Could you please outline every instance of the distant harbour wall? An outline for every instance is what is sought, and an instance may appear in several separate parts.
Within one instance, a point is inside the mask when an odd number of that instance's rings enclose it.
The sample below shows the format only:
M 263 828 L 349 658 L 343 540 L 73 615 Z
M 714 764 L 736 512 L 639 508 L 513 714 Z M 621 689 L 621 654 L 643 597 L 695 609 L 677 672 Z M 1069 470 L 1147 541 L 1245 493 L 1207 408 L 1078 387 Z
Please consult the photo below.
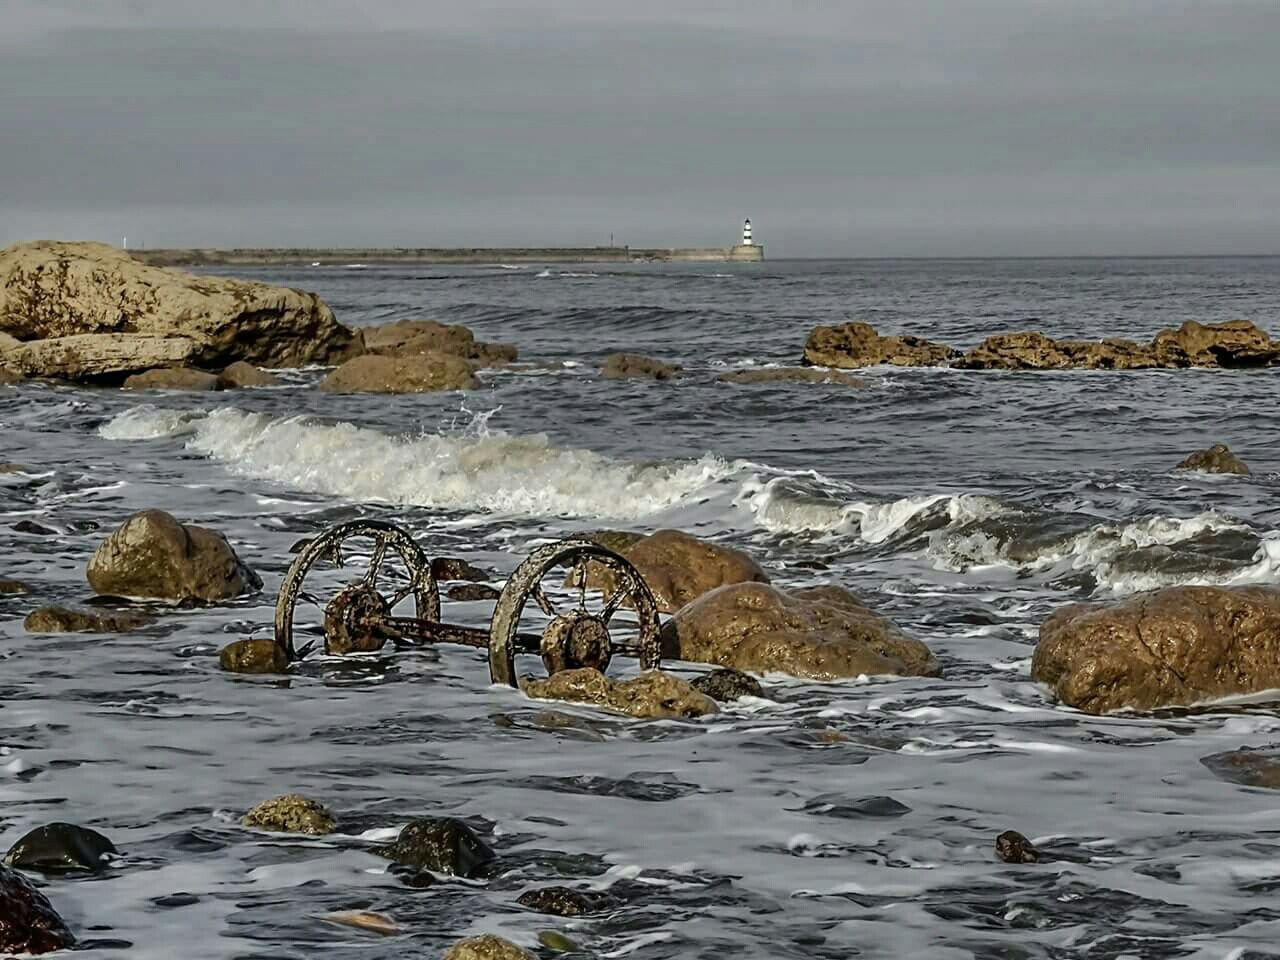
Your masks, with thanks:
M 144 262 L 159 266 L 278 265 L 427 264 L 496 264 L 676 262 L 758 262 L 763 260 L 763 247 L 759 245 L 737 246 L 720 248 L 632 248 L 628 247 L 546 248 L 236 248 L 145 249 L 129 251 L 132 256 Z

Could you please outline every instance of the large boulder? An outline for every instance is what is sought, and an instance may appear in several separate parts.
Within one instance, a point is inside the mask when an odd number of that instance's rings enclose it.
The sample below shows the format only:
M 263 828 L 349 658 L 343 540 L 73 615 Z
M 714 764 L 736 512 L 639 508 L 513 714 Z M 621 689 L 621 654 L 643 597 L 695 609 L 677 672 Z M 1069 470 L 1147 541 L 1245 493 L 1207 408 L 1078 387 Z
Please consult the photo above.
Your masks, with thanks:
M 905 366 L 943 366 L 960 352 L 947 345 L 912 336 L 881 336 L 871 325 L 861 322 L 852 322 L 837 326 L 817 326 L 809 333 L 804 350 L 804 360 L 806 364 L 823 367 L 846 368 L 858 368 L 883 364 Z
M 483 366 L 496 366 L 514 362 L 518 356 L 517 348 L 510 344 L 489 343 L 476 340 L 473 332 L 465 326 L 446 324 L 429 320 L 402 320 L 391 323 L 365 328 L 363 332 L 367 352 L 385 356 L 404 357 L 428 353 L 442 353 L 461 357 Z
M 496 858 L 493 851 L 464 821 L 449 817 L 422 817 L 414 820 L 404 826 L 395 841 L 372 848 L 372 852 L 406 866 L 462 877 L 471 877 Z
M 16 841 L 5 855 L 4 862 L 6 866 L 46 873 L 63 873 L 80 872 L 101 873 L 106 867 L 107 861 L 119 852 L 110 839 L 96 830 L 64 822 L 55 822 L 35 828 Z
M 1184 322 L 1177 330 L 1167 329 L 1157 334 L 1150 346 L 1163 366 L 1176 367 L 1188 366 L 1238 368 L 1269 366 L 1280 362 L 1280 341 L 1275 340 L 1251 322 L 1237 320 L 1207 325 L 1192 321 Z
M 149 390 L 212 391 L 222 389 L 222 383 L 217 375 L 189 368 L 157 368 L 127 377 L 122 385 L 124 389 Z
M 475 375 L 475 366 L 467 359 L 449 354 L 427 353 L 404 357 L 365 355 L 349 360 L 330 373 L 320 384 L 320 390 L 336 393 L 415 393 L 436 391 L 473 389 L 480 384 Z
M 225 368 L 218 376 L 220 389 L 251 388 L 273 386 L 279 385 L 281 381 L 276 376 L 253 365 L 244 361 L 236 361 Z
M 314 294 L 238 279 L 192 274 L 148 265 L 132 258 L 126 252 L 104 244 L 42 241 L 14 245 L 0 252 L 0 330 L 24 341 L 60 340 L 86 335 L 130 338 L 62 345 L 44 352 L 26 346 L 5 352 L 6 363 L 32 375 L 96 377 L 183 363 L 218 369 L 238 359 L 275 368 L 336 363 L 363 350 L 359 335 L 337 323 L 330 309 Z M 144 340 L 174 341 L 161 348 Z M 127 359 L 130 348 L 138 352 L 136 361 Z
M 1177 468 L 1212 473 L 1242 475 L 1250 475 L 1250 468 L 1223 444 L 1216 444 L 1208 449 L 1194 452 L 1179 463 Z
M 12 369 L 26 376 L 73 380 L 114 382 L 131 373 L 194 362 L 199 350 L 198 342 L 188 337 L 157 337 L 133 333 L 102 333 L 98 334 L 83 334 L 29 341 L 5 354 L 4 361 Z
M 40 892 L 21 874 L 6 867 L 0 866 L 0 954 L 38 955 L 74 946 L 75 938 L 45 896 Z
M 283 795 L 260 803 L 248 811 L 240 821 L 244 825 L 274 831 L 315 835 L 332 834 L 336 828 L 336 822 L 330 811 L 319 802 L 296 793 Z
M 508 940 L 489 934 L 465 939 L 457 942 L 444 954 L 443 960 L 535 960 L 534 955 Z
M 739 583 L 718 588 L 681 609 L 662 629 L 663 657 L 707 663 L 753 672 L 779 672 L 810 679 L 827 680 L 868 675 L 937 676 L 939 667 L 929 649 L 839 586 L 823 586 L 786 592 L 763 583 Z
M 593 668 L 580 668 L 560 671 L 542 679 L 525 677 L 520 680 L 521 690 L 534 699 L 551 699 L 596 705 L 641 718 L 692 718 L 716 713 L 718 708 L 714 700 L 679 677 L 657 670 L 647 671 L 630 680 L 620 681 L 608 677 Z
M 1032 663 L 1031 678 L 1050 687 L 1061 702 L 1093 714 L 1125 709 L 1144 711 L 1171 706 L 1184 706 L 1232 695 L 1249 694 L 1280 687 L 1280 588 L 1254 587 L 1175 587 L 1133 596 L 1117 602 L 1066 604 L 1043 623 Z
M 257 591 L 263 586 L 260 578 L 240 560 L 231 546 L 220 533 L 203 527 L 184 525 L 162 510 L 147 510 L 132 515 L 98 547 L 88 565 L 86 578 L 98 594 L 180 600 L 219 601 Z

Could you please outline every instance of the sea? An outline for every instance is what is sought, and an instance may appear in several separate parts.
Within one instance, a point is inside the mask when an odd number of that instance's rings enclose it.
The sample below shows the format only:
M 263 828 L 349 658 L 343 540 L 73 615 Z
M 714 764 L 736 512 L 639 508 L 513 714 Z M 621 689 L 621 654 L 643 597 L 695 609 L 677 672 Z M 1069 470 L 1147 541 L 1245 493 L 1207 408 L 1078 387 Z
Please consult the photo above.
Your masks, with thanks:
M 754 958 L 1280 958 L 1280 794 L 1221 778 L 1205 757 L 1277 743 L 1280 701 L 1263 697 L 1146 715 L 1088 716 L 1059 705 L 1028 673 L 1039 626 L 1058 606 L 1180 584 L 1270 584 L 1280 580 L 1280 370 L 989 372 L 886 367 L 864 370 L 865 386 L 720 383 L 724 371 L 798 364 L 810 328 L 853 320 L 970 348 L 992 333 L 1034 329 L 1059 337 L 1148 339 L 1163 327 L 1243 318 L 1280 333 L 1280 258 L 784 261 L 712 264 L 271 267 L 217 271 L 318 292 L 350 326 L 422 317 L 469 325 L 480 339 L 517 344 L 523 364 L 482 373 L 482 387 L 465 393 L 331 396 L 314 388 L 323 370 L 284 370 L 280 387 L 213 393 L 143 393 L 30 384 L 0 391 L 0 458 L 22 468 L 0 475 L 1 575 L 29 583 L 31 594 L 0 597 L 0 850 L 36 825 L 62 820 L 102 830 L 121 851 L 103 874 L 42 878 L 43 889 L 94 957 L 379 960 L 437 956 L 460 937 L 495 932 L 539 954 L 639 960 Z M 678 529 L 750 552 L 782 588 L 838 583 L 932 648 L 943 676 L 817 683 L 766 675 L 767 699 L 744 699 L 701 721 L 640 721 L 491 686 L 485 652 L 448 644 L 305 662 L 283 679 L 220 672 L 218 648 L 243 636 L 270 636 L 276 592 L 298 541 L 354 517 L 401 524 L 429 556 L 460 556 L 504 579 L 537 546 L 587 531 Z M 153 507 L 222 532 L 265 582 L 262 593 L 209 608 L 160 608 L 156 625 L 125 635 L 27 635 L 21 620 L 34 606 L 86 600 L 85 566 L 100 540 L 131 513 Z M 500 856 L 490 876 L 409 888 L 370 848 L 419 815 L 464 818 Z M 249 830 L 238 818 L 256 802 L 291 791 L 325 802 L 340 821 L 337 834 L 312 838 Z M 549 884 L 611 893 L 612 909 L 565 919 L 525 910 L 519 894 Z M 684 368 L 670 381 L 602 379 L 601 361 L 615 350 L 651 355 Z M 1253 468 L 1248 478 L 1176 471 L 1183 457 L 1221 441 Z M 1014 866 L 995 857 L 994 837 L 1013 828 L 1041 847 L 1041 863 Z M 374 910 L 400 930 L 388 937 L 319 919 L 334 910 Z M 444 600 L 445 621 L 486 628 L 493 604 Z M 670 664 L 688 678 L 705 668 Z

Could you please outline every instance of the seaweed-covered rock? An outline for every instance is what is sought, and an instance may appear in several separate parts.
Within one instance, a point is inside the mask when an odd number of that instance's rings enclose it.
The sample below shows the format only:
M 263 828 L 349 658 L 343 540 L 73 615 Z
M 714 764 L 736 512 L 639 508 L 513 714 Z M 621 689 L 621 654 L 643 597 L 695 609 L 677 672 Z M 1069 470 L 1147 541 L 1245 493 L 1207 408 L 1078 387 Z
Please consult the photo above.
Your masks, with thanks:
M 666 363 L 656 359 L 640 355 L 623 353 L 615 353 L 607 356 L 600 374 L 607 379 L 643 379 L 666 380 L 674 378 L 680 371 L 680 366 Z
M 6 866 L 48 873 L 85 872 L 99 873 L 106 867 L 106 859 L 119 853 L 111 840 L 98 831 L 65 822 L 54 822 L 31 830 L 12 845 L 4 859 Z
M 374 847 L 373 852 L 401 864 L 465 878 L 473 876 L 485 865 L 495 858 L 494 852 L 466 823 L 455 818 L 424 817 L 413 820 L 402 829 L 397 839 L 391 843 Z
M 860 388 L 867 386 L 867 381 L 843 372 L 815 367 L 766 367 L 735 370 L 721 374 L 717 379 L 721 382 L 735 384 L 772 384 L 793 382 L 832 385 Z
M 481 936 L 466 939 L 456 942 L 445 954 L 442 960 L 536 960 L 533 954 L 511 942 L 491 934 L 486 934 Z
M 224 368 L 217 378 L 221 389 L 251 388 L 273 386 L 280 384 L 279 378 L 272 374 L 244 361 L 237 361 Z
M 336 822 L 330 811 L 323 804 L 299 794 L 287 794 L 260 803 L 247 812 L 240 821 L 244 825 L 275 831 L 316 835 L 331 834 L 336 828 Z
M 211 391 L 220 390 L 223 386 L 218 376 L 201 370 L 179 367 L 164 367 L 149 370 L 127 377 L 122 385 L 124 389 L 139 390 Z
M 461 583 L 450 588 L 446 595 L 450 600 L 465 601 L 480 601 L 497 600 L 501 595 L 501 591 L 485 584 L 477 583 Z
M 1039 862 L 1040 856 L 1038 851 L 1027 838 L 1017 831 L 1010 830 L 1002 833 L 996 838 L 995 847 L 999 859 L 1005 863 L 1022 864 Z
M 641 718 L 694 718 L 718 712 L 715 701 L 679 677 L 657 670 L 647 671 L 630 680 L 617 681 L 592 668 L 578 668 L 558 672 L 544 679 L 525 677 L 519 681 L 521 688 L 528 696 L 539 699 L 555 699 L 601 706 Z
M 757 679 L 741 671 L 728 668 L 719 668 L 697 677 L 691 683 L 694 688 L 720 702 L 727 702 L 739 699 L 744 696 L 763 697 L 765 692 Z
M 321 390 L 334 393 L 417 393 L 439 391 L 475 389 L 479 384 L 473 363 L 463 358 L 448 354 L 427 353 L 402 357 L 367 355 L 356 357 L 336 368 L 319 385 Z
M 517 903 L 532 910 L 546 914 L 564 917 L 572 917 L 601 912 L 614 906 L 616 901 L 607 894 L 591 891 L 580 890 L 563 886 L 552 886 L 528 890 L 517 898 Z
M 58 606 L 44 606 L 33 611 L 24 619 L 24 629 L 31 633 L 124 633 L 143 628 L 155 622 L 154 618 L 127 611 L 95 611 L 76 610 Z
M 936 661 L 924 643 L 909 637 L 888 619 L 866 607 L 848 591 L 834 585 L 785 592 L 761 583 L 740 583 L 718 588 L 681 609 L 662 629 L 663 657 L 716 664 L 750 672 L 775 671 L 808 678 L 825 680 L 868 675 L 931 676 L 940 672 Z
M 147 510 L 132 515 L 97 548 L 87 567 L 87 578 L 94 590 L 101 594 L 181 600 L 218 601 L 257 591 L 263 586 L 260 578 L 242 562 L 222 535 L 207 528 L 181 524 L 169 514 L 158 510 Z
M 1183 469 L 1222 474 L 1249 475 L 1251 469 L 1223 444 L 1216 444 L 1207 449 L 1193 453 L 1179 463 L 1177 469 Z
M 819 325 L 810 332 L 804 348 L 804 361 L 808 365 L 846 369 L 887 364 L 905 366 L 942 366 L 961 354 L 952 347 L 915 336 L 882 336 L 868 323 L 852 322 L 837 326 Z
M 47 898 L 21 874 L 6 867 L 0 866 L 0 953 L 37 955 L 72 947 L 75 943 L 75 938 Z
M 232 642 L 223 647 L 219 655 L 220 668 L 228 672 L 251 674 L 268 674 L 285 672 L 289 665 L 289 658 L 285 649 L 272 638 L 243 638 Z

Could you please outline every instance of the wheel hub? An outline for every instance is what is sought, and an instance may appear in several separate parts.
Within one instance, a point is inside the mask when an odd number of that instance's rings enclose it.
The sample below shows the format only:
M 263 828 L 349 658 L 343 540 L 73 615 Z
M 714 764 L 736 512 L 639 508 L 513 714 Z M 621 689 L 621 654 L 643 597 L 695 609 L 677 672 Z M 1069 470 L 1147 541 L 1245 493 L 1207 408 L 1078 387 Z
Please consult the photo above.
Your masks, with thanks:
M 602 619 L 581 610 L 555 617 L 543 632 L 540 649 L 543 662 L 549 674 L 575 668 L 590 667 L 603 672 L 610 662 L 612 653 L 611 641 L 607 626 Z
M 325 647 L 328 654 L 341 655 L 353 652 L 372 652 L 381 649 L 388 638 L 376 628 L 391 613 L 387 602 L 370 586 L 355 584 L 337 593 L 325 608 Z

